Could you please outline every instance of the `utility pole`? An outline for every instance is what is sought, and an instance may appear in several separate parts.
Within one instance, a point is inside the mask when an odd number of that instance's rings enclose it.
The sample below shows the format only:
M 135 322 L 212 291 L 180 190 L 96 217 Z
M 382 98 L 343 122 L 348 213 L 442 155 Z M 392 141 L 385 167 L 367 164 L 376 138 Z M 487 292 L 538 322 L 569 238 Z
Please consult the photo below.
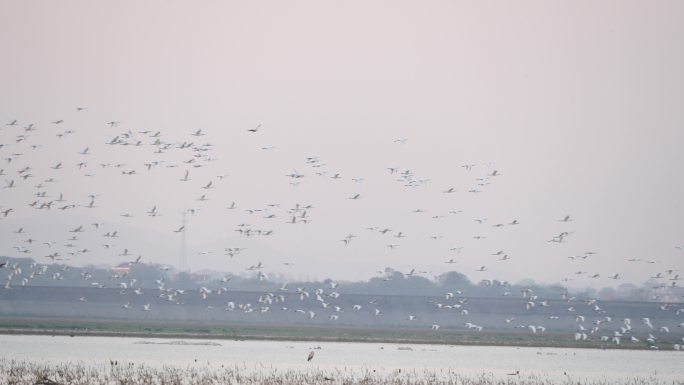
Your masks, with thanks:
M 189 269 L 187 265 L 187 261 L 186 250 L 187 252 L 186 235 L 188 230 L 187 225 L 187 210 L 184 209 L 182 213 L 182 222 L 183 230 L 182 232 L 181 247 L 179 269 L 184 272 L 189 272 Z

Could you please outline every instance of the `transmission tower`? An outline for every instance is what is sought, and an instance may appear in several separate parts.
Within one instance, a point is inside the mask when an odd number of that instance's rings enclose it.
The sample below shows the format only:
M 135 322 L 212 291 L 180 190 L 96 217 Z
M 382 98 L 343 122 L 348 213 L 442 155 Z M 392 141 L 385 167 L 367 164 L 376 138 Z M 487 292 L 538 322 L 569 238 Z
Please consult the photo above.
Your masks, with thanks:
M 179 267 L 181 271 L 185 272 L 189 272 L 189 269 L 187 265 L 187 253 L 186 236 L 188 228 L 187 227 L 187 210 L 183 210 L 182 215 L 182 224 L 183 228 L 181 242 L 180 260 Z

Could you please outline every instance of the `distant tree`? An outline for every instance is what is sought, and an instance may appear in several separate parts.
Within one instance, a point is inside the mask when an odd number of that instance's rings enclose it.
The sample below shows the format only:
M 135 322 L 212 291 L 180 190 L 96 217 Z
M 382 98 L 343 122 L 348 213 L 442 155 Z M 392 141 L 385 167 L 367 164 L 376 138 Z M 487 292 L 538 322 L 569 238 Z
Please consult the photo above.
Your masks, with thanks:
M 170 286 L 180 289 L 192 289 L 197 288 L 198 285 L 193 281 L 191 275 L 186 272 L 179 272 L 174 278 L 170 280 Z
M 167 288 L 182 289 L 198 289 L 201 285 L 213 290 L 224 287 L 231 291 L 279 292 L 283 283 L 287 282 L 285 291 L 293 292 L 300 287 L 312 292 L 316 289 L 331 290 L 330 279 L 319 281 L 287 279 L 288 277 L 272 273 L 260 278 L 253 272 L 228 273 L 210 270 L 204 271 L 205 278 L 178 271 L 171 266 L 143 262 L 131 264 L 129 274 L 123 274 L 105 265 L 89 265 L 78 267 L 50 262 L 35 263 L 32 258 L 0 257 L 0 262 L 6 263 L 6 267 L 0 269 L 0 282 L 5 282 L 15 272 L 11 267 L 17 264 L 23 268 L 24 275 L 44 269 L 44 273 L 37 274 L 28 282 L 28 286 L 57 286 L 121 288 L 123 282 L 143 289 L 157 289 L 157 280 L 164 279 Z M 414 272 L 404 273 L 387 266 L 377 276 L 365 281 L 348 282 L 334 280 L 340 285 L 333 290 L 343 294 L 442 296 L 446 292 L 463 291 L 464 296 L 476 297 L 501 298 L 503 294 L 518 296 L 523 290 L 530 289 L 542 299 L 557 299 L 567 292 L 578 299 L 627 300 L 650 301 L 681 298 L 684 294 L 684 287 L 663 287 L 663 283 L 653 279 L 638 286 L 627 282 L 615 288 L 607 287 L 597 291 L 593 288 L 569 289 L 559 284 L 541 285 L 528 278 L 513 285 L 494 279 L 473 284 L 463 273 L 455 271 L 446 272 L 431 280 Z M 14 276 L 13 286 L 20 285 L 19 276 Z M 32 269 L 27 266 L 36 263 Z
M 600 290 L 599 291 L 597 295 L 599 299 L 608 300 L 613 300 L 617 298 L 617 291 L 615 288 L 609 287 L 605 287 Z
M 641 288 L 635 285 L 630 283 L 624 283 L 618 286 L 617 291 L 621 299 L 644 300 L 648 299 L 652 291 L 652 287 L 657 286 L 659 283 L 656 281 L 648 280 Z
M 129 272 L 128 277 L 130 279 L 134 279 L 137 281 L 135 286 L 145 288 L 156 288 L 157 286 L 156 280 L 161 279 L 164 275 L 157 265 L 150 265 L 143 263 L 133 264 Z
M 457 287 L 461 286 L 465 287 L 473 285 L 468 278 L 463 274 L 459 272 L 455 271 L 451 271 L 440 275 L 437 279 L 440 285 L 447 287 Z
M 516 285 L 518 286 L 525 287 L 537 287 L 537 284 L 533 281 L 535 280 L 531 279 L 527 278 L 529 279 L 524 279 L 519 281 Z

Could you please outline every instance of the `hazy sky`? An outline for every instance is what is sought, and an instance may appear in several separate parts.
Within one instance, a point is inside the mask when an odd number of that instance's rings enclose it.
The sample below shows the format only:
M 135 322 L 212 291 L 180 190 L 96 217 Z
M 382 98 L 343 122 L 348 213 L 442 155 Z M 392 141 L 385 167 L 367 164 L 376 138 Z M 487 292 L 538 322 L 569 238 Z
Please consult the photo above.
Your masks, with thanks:
M 442 1 L 14 1 L 0 2 L 0 149 L 3 187 L 15 179 L 16 187 L 0 189 L 0 211 L 14 210 L 0 220 L 0 254 L 28 256 L 49 263 L 44 256 L 57 251 L 63 256 L 86 247 L 90 251 L 70 257 L 69 264 L 116 263 L 141 255 L 146 261 L 179 265 L 181 210 L 197 208 L 186 229 L 188 263 L 193 270 L 208 268 L 239 272 L 261 260 L 268 271 L 304 278 L 366 279 L 388 265 L 406 272 L 414 268 L 430 278 L 453 268 L 476 280 L 487 278 L 552 282 L 567 278 L 572 286 L 640 283 L 666 269 L 684 270 L 684 223 L 684 107 L 684 4 L 680 1 L 576 1 L 572 2 Z M 389 169 L 410 170 L 416 180 L 430 180 L 415 187 L 405 187 Z M 192 165 L 193 150 L 175 148 L 184 141 L 214 146 Z M 315 206 L 306 213 L 311 223 L 288 224 L 295 204 Z M 274 234 L 247 238 L 235 231 L 242 222 Z M 106 145 L 112 138 L 130 132 L 143 146 Z M 161 155 L 146 130 L 161 132 L 159 140 L 174 146 Z M 41 211 L 27 204 L 57 199 L 62 191 L 65 201 Z M 223 253 L 227 247 L 247 247 L 233 259 Z M 74 242 L 67 241 L 79 224 L 87 230 Z M 562 243 L 547 242 L 565 230 L 570 233 Z M 479 186 L 477 179 L 496 170 L 500 173 Z M 17 172 L 28 165 L 33 176 L 23 180 Z M 319 157 L 321 168 L 306 164 L 306 157 Z M 281 206 L 250 215 L 246 209 L 266 209 L 270 203 Z M 567 258 L 589 251 L 597 252 L 584 260 Z M 101 235 L 116 229 L 122 236 L 114 240 Z M 492 254 L 501 249 L 511 258 L 505 262 Z M 95 208 L 87 208 L 90 193 L 97 195 Z M 22 245 L 31 252 L 18 255 L 12 247 Z M 346 247 L 341 240 L 349 234 L 358 235 Z M 391 228 L 385 236 L 367 227 Z M 294 171 L 306 175 L 292 186 Z M 145 215 L 155 205 L 161 216 Z M 181 182 L 185 170 L 190 170 L 190 182 Z M 75 209 L 57 210 L 57 206 L 77 204 Z M 143 163 L 162 162 L 148 171 Z M 51 176 L 44 189 L 34 187 Z M 206 136 L 189 135 L 200 128 Z M 214 189 L 201 189 L 212 180 Z M 37 130 L 24 132 L 31 122 Z M 621 280 L 607 278 L 619 272 Z M 13 233 L 22 226 L 27 234 Z M 262 124 L 256 133 L 246 131 Z

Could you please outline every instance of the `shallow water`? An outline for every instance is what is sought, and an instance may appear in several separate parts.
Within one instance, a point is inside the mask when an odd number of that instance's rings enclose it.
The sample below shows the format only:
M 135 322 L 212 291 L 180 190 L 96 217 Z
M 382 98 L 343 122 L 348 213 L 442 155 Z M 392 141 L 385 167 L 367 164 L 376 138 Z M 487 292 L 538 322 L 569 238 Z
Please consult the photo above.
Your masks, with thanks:
M 506 374 L 519 370 L 522 376 L 537 376 L 554 379 L 595 380 L 605 379 L 611 381 L 638 377 L 655 379 L 666 382 L 684 379 L 684 352 L 669 351 L 615 350 L 457 346 L 443 345 L 406 345 L 367 343 L 252 341 L 133 338 L 100 337 L 30 336 L 0 335 L 0 357 L 43 363 L 80 362 L 86 364 L 102 364 L 114 360 L 121 364 L 132 363 L 160 367 L 166 366 L 214 368 L 218 369 L 222 366 L 238 366 L 246 370 L 283 369 L 315 369 L 325 371 L 343 370 L 361 373 L 374 370 L 378 373 L 389 373 L 397 371 L 422 373 L 427 370 L 438 375 L 451 372 L 467 376 L 487 375 L 496 378 L 512 378 Z M 311 362 L 305 361 L 312 349 L 316 354 Z

